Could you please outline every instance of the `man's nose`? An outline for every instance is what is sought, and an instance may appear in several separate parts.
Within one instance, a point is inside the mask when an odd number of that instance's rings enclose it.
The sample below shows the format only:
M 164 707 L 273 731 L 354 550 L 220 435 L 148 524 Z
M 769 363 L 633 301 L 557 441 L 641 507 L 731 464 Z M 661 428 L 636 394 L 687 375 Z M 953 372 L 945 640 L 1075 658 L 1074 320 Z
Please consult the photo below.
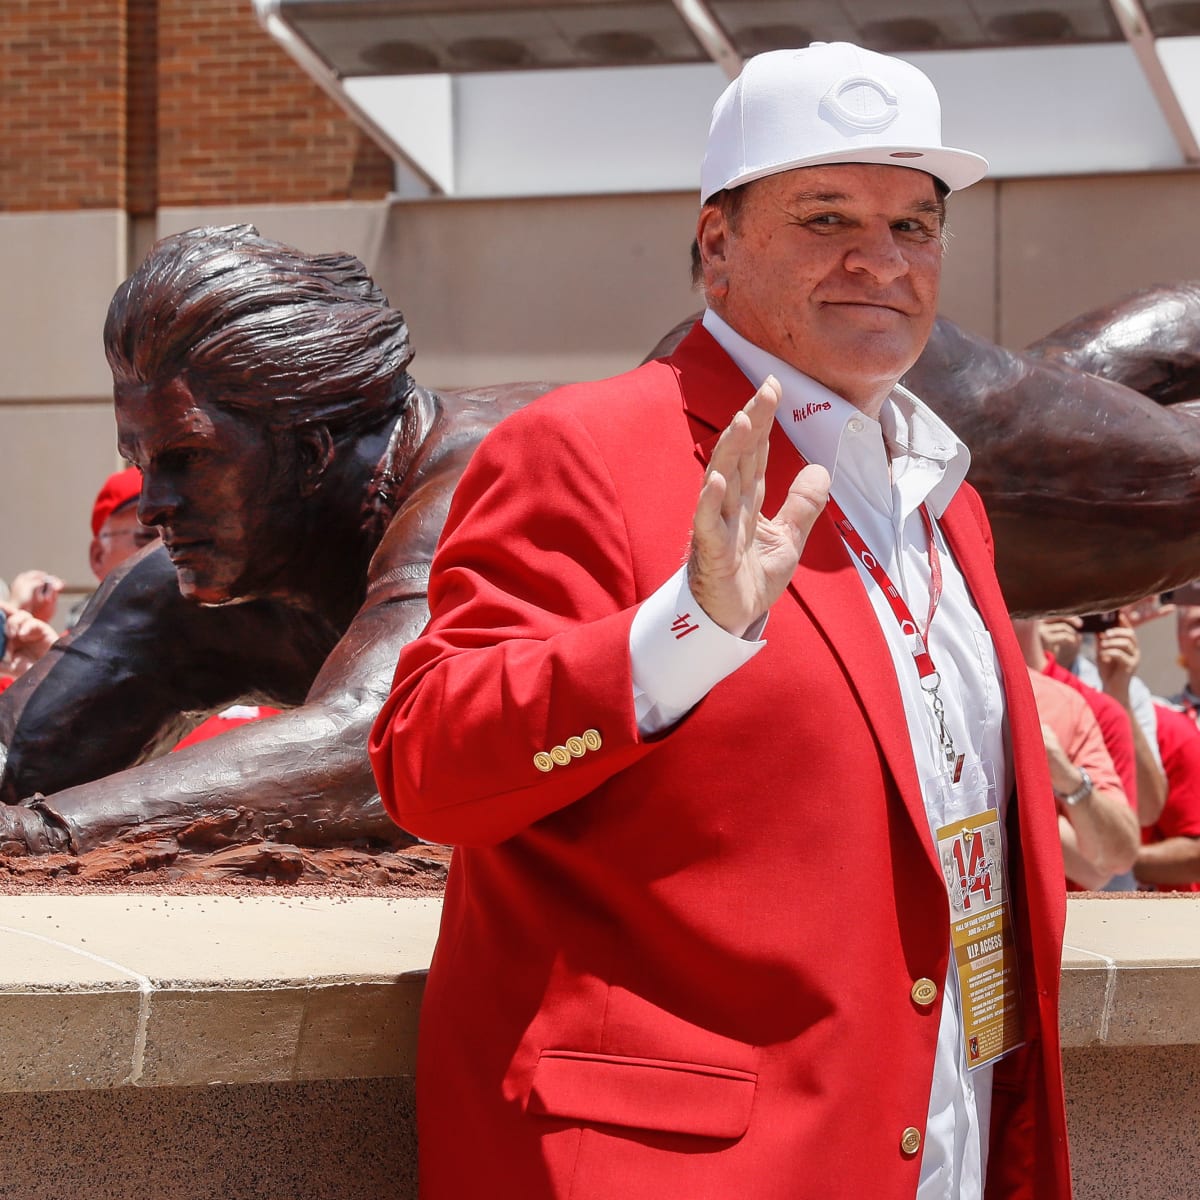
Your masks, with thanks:
M 881 283 L 888 283 L 906 274 L 909 268 L 908 260 L 897 241 L 895 232 L 889 224 L 867 225 L 859 231 L 859 235 L 846 256 L 845 262 L 847 270 L 868 273 Z

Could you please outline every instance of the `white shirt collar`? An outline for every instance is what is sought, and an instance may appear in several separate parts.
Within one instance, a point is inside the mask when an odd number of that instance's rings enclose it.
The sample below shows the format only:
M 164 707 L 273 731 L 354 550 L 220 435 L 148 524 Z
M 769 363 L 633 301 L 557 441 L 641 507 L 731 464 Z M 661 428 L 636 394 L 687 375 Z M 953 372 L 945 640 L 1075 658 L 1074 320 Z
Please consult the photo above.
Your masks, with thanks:
M 842 397 L 745 338 L 709 308 L 704 312 L 703 325 L 755 387 L 772 373 L 781 384 L 782 398 L 778 419 L 806 460 L 824 465 L 836 481 L 839 458 L 848 428 L 860 433 L 865 425 L 878 425 L 880 447 L 886 442 L 899 475 L 910 469 L 932 469 L 936 477 L 925 498 L 935 517 L 940 517 L 966 475 L 970 464 L 969 450 L 933 411 L 905 387 L 897 384 L 883 406 L 878 422 L 873 422 Z

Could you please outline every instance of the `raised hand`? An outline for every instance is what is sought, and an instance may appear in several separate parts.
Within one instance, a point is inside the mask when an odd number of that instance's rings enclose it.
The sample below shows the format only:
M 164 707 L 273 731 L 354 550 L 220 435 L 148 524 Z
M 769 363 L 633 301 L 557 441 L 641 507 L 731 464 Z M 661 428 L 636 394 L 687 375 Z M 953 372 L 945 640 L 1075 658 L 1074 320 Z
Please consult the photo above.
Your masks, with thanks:
M 64 585 L 61 579 L 42 570 L 28 570 L 18 574 L 12 582 L 10 589 L 10 602 L 14 608 L 29 612 L 38 620 L 48 622 L 54 617 L 59 595 Z
M 1051 654 L 1061 667 L 1069 667 L 1078 654 L 1082 643 L 1081 618 L 1077 616 L 1065 616 L 1045 618 L 1039 622 L 1039 633 L 1042 645 L 1047 652 Z
M 1137 672 L 1141 660 L 1140 649 L 1136 632 L 1129 616 L 1122 611 L 1118 625 L 1097 635 L 1097 649 L 1096 660 L 1104 691 L 1112 695 L 1123 704 L 1128 705 L 1130 682 Z
M 688 577 L 693 596 L 713 621 L 739 637 L 768 610 L 790 581 L 811 530 L 828 497 L 830 482 L 826 469 L 809 464 L 794 478 L 780 511 L 770 520 L 762 514 L 769 439 L 781 393 L 777 381 L 771 375 L 723 432 L 713 452 L 694 515 Z
M 29 611 L 18 609 L 6 613 L 6 645 L 3 657 L 0 661 L 0 672 L 18 678 L 46 653 L 60 635 L 46 622 L 36 618 Z

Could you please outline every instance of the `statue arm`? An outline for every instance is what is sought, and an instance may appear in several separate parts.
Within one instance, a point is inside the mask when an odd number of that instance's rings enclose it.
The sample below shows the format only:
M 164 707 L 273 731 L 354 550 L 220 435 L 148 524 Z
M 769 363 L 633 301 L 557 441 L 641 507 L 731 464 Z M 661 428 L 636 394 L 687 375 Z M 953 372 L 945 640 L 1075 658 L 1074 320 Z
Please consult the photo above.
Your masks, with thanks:
M 1119 382 L 995 345 L 940 317 L 925 352 L 904 380 L 947 421 L 972 452 L 970 479 L 984 500 L 995 538 L 997 574 L 1012 613 L 1086 612 L 1112 608 L 1194 578 L 1200 568 L 1200 483 L 1194 465 L 1200 458 L 1200 418 L 1182 409 L 1165 408 Z
M 118 838 L 155 832 L 177 835 L 196 848 L 215 848 L 256 836 L 308 845 L 346 844 L 360 841 L 395 842 L 398 833 L 375 792 L 366 753 L 367 735 L 388 688 L 400 646 L 419 632 L 428 616 L 423 597 L 364 607 L 330 657 L 303 704 L 102 779 L 50 795 L 38 805 L 68 831 L 71 848 L 79 853 Z
M 1120 383 L 1164 405 L 1200 398 L 1200 285 L 1191 282 L 1148 287 L 1080 316 L 1031 344 L 1028 352 L 1040 360 L 1096 375 Z
M 260 614 L 199 608 L 180 597 L 171 561 L 160 547 L 115 570 L 93 599 L 76 628 L 63 638 L 0 699 L 0 761 L 4 765 L 0 795 L 9 804 L 34 791 L 53 791 L 105 775 L 155 755 L 200 715 L 235 700 L 247 691 L 248 656 L 238 651 L 243 628 L 263 623 Z

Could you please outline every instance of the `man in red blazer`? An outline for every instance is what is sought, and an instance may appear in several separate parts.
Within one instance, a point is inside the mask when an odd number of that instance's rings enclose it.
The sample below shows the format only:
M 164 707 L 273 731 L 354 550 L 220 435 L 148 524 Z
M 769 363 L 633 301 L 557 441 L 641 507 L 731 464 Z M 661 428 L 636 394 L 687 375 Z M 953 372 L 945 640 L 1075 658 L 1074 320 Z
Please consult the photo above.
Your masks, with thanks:
M 422 1013 L 418 1075 L 421 1193 L 428 1200 L 497 1196 L 518 1200 L 801 1200 L 832 1195 L 957 1200 L 1070 1196 L 1057 1023 L 1063 869 L 1038 718 L 994 573 L 983 507 L 963 481 L 968 451 L 898 380 L 919 354 L 935 318 L 946 194 L 983 176 L 983 159 L 942 145 L 936 93 L 911 65 L 839 43 L 752 58 L 713 110 L 697 230 L 709 311 L 675 353 L 618 379 L 561 389 L 503 422 L 479 447 L 457 490 L 429 583 L 430 625 L 403 653 L 370 749 L 388 811 L 408 830 L 457 845 Z

